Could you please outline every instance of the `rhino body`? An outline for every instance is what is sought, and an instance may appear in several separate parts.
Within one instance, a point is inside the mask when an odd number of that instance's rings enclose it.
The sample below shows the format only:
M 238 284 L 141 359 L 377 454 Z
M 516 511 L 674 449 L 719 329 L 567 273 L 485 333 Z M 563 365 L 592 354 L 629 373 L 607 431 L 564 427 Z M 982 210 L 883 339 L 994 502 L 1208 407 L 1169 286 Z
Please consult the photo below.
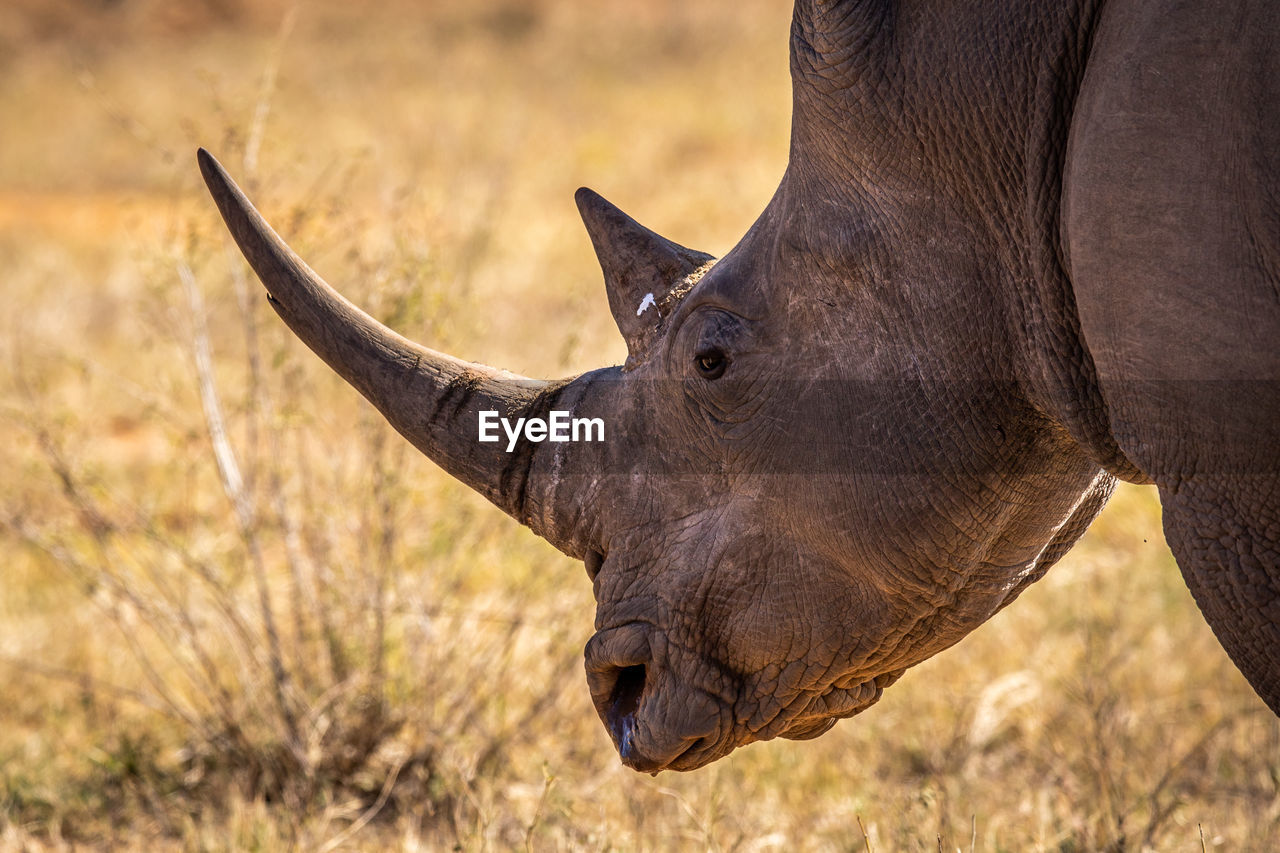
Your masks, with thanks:
M 654 234 L 587 189 L 576 197 L 604 272 L 611 308 L 630 351 L 625 364 L 554 382 L 529 380 L 422 348 L 385 329 L 336 294 L 279 240 L 213 159 L 202 150 L 200 166 L 228 225 L 286 323 L 427 455 L 588 568 L 599 607 L 586 653 L 587 685 L 625 763 L 639 770 L 694 769 L 756 739 L 813 737 L 872 704 L 904 670 L 958 641 L 1045 573 L 1100 512 L 1117 478 L 1159 488 L 1168 542 L 1208 622 L 1261 698 L 1280 713 L 1280 52 L 1280 8 L 1266 0 L 1198 4 L 1181 0 L 986 0 L 797 0 L 792 25 L 793 126 L 789 162 L 774 198 L 738 245 L 719 261 Z M 565 412 L 607 424 L 601 443 L 477 442 L 477 424 L 484 411 L 515 421 Z

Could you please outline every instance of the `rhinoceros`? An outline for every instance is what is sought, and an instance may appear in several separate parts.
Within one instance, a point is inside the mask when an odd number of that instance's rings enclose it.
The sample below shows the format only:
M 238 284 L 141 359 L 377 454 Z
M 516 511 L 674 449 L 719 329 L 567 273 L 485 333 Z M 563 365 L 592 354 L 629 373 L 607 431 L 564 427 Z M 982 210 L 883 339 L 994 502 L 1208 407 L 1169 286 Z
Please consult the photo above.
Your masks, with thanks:
M 610 307 L 629 349 L 625 363 L 559 381 L 535 381 L 426 349 L 385 328 L 337 294 L 280 240 L 209 153 L 199 152 L 200 168 L 226 223 L 285 323 L 423 453 L 586 567 L 598 606 L 584 661 L 591 697 L 625 764 L 640 771 L 696 769 L 753 740 L 814 737 L 873 704 L 906 669 L 951 646 L 1010 602 L 1068 550 L 1103 507 L 1117 479 L 1158 487 L 1168 542 L 1205 617 L 1234 661 L 1272 711 L 1280 712 L 1280 45 L 1280 7 L 1268 0 L 1062 0 L 797 0 L 789 42 L 794 105 L 789 160 L 775 196 L 739 243 L 720 260 L 658 236 L 586 188 L 575 198 L 603 270 Z M 603 440 L 543 441 L 556 417 L 603 423 Z M 517 425 L 510 440 L 484 440 L 485 418 Z

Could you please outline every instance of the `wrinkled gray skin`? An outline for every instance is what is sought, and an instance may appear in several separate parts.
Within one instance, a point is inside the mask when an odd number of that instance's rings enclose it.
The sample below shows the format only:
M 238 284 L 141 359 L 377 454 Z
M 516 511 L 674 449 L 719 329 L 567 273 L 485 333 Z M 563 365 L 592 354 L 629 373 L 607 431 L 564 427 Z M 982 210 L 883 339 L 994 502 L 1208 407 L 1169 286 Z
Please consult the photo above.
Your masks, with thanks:
M 533 382 L 425 350 L 384 329 L 337 296 L 282 244 L 204 151 L 200 165 L 227 222 L 285 321 L 420 449 L 588 568 L 599 606 L 585 661 L 592 697 L 626 764 L 639 770 L 694 769 L 756 739 L 813 737 L 872 704 L 904 670 L 960 640 L 1042 575 L 1087 528 L 1119 478 L 1159 486 L 1169 542 L 1202 609 L 1231 656 L 1272 709 L 1280 709 L 1278 458 L 1280 454 L 1280 141 L 1278 124 L 1280 12 L 1263 0 L 1201 4 L 1168 0 L 1092 2 L 798 1 L 790 43 L 795 102 L 790 160 L 775 197 L 739 244 L 718 263 L 648 232 L 589 190 L 577 196 L 630 354 L 626 364 L 556 383 Z M 607 422 L 604 444 L 478 444 L 477 413 L 487 408 L 515 418 L 560 409 Z

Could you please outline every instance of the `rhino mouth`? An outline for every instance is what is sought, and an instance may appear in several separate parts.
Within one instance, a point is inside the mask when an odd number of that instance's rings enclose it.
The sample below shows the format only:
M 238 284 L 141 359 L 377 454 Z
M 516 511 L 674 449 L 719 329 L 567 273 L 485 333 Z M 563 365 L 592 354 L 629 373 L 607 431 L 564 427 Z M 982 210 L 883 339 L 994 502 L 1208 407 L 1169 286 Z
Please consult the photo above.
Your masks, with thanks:
M 648 623 L 634 622 L 599 630 L 587 644 L 584 655 L 587 679 L 593 703 L 624 765 L 637 771 L 655 774 L 663 770 L 687 771 L 699 768 L 748 743 L 780 737 L 804 741 L 825 733 L 840 719 L 856 715 L 877 703 L 885 689 L 904 672 L 900 669 L 876 675 L 850 675 L 813 692 L 777 697 L 751 679 L 732 678 L 721 668 L 717 679 L 725 682 L 726 690 L 714 691 L 706 681 L 689 676 L 697 670 L 689 655 L 671 644 L 665 633 Z M 743 697 L 765 697 L 761 700 L 744 704 Z
M 600 631 L 586 644 L 585 663 L 588 686 L 598 713 L 625 766 L 651 774 L 666 769 L 690 770 L 709 762 L 729 750 L 716 750 L 726 710 L 723 702 L 690 688 L 672 669 L 665 638 L 649 624 L 633 623 Z
M 624 765 L 635 770 L 655 775 L 663 769 L 690 770 L 706 764 L 719 755 L 705 756 L 710 738 L 700 735 L 685 737 L 676 736 L 664 749 L 655 745 L 654 740 L 667 740 L 654 731 L 653 720 L 649 720 L 643 743 L 638 743 L 642 727 L 646 726 L 641 706 L 645 698 L 655 701 L 656 689 L 646 697 L 646 687 L 650 687 L 647 666 L 638 664 L 623 667 L 614 673 L 615 680 L 601 716 Z

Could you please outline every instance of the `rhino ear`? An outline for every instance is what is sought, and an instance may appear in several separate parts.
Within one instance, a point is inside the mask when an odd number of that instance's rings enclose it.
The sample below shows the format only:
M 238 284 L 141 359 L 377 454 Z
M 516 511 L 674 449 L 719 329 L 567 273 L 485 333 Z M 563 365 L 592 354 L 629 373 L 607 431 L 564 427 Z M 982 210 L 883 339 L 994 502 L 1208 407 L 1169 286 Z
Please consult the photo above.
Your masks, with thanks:
M 696 277 L 714 259 L 710 255 L 687 248 L 666 239 L 644 227 L 592 190 L 583 187 L 576 192 L 575 199 L 603 271 L 610 307 L 616 322 L 628 345 L 627 369 L 640 363 L 663 321 L 670 313 Z

